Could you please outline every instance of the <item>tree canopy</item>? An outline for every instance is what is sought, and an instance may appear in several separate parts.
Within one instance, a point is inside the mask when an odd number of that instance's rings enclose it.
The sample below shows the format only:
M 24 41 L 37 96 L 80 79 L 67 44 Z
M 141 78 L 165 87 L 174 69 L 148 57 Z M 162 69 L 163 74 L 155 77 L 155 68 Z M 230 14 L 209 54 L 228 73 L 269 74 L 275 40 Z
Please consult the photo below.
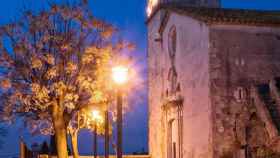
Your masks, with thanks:
M 130 45 L 123 42 L 112 42 L 114 33 L 117 30 L 111 25 L 93 16 L 87 7 L 87 1 L 82 1 L 74 5 L 66 4 L 50 4 L 50 9 L 46 10 L 42 10 L 36 13 L 29 10 L 24 11 L 22 16 L 15 22 L 4 25 L 0 28 L 0 89 L 1 115 L 5 121 L 13 121 L 20 116 L 33 133 L 43 133 L 47 134 L 55 132 L 57 136 L 57 142 L 63 141 L 61 148 L 65 145 L 65 132 L 68 125 L 75 113 L 84 107 L 91 106 L 102 106 L 110 100 L 112 87 L 110 82 L 111 66 L 113 56 Z

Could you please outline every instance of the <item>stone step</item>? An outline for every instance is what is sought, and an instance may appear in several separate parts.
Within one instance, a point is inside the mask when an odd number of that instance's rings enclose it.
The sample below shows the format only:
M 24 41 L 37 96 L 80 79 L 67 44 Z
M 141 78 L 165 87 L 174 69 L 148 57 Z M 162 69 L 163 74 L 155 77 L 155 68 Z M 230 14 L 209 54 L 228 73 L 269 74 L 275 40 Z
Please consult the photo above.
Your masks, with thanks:
M 271 96 L 270 92 L 270 88 L 268 84 L 258 85 L 258 91 L 260 95 L 262 100 L 263 100 L 268 111 L 273 122 L 279 133 L 280 133 L 280 114 L 278 110 L 276 102 Z

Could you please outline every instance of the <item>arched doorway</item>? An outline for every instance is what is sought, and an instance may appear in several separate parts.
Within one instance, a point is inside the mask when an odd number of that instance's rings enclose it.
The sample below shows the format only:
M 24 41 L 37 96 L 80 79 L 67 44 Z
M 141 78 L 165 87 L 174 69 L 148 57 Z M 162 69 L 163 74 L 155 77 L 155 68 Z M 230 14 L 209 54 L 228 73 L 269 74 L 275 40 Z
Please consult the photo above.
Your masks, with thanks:
M 167 158 L 182 158 L 183 132 L 183 115 L 182 102 L 178 100 L 179 101 L 169 102 L 170 103 L 165 105 L 165 114 L 166 122 L 165 120 L 166 128 L 166 150 Z

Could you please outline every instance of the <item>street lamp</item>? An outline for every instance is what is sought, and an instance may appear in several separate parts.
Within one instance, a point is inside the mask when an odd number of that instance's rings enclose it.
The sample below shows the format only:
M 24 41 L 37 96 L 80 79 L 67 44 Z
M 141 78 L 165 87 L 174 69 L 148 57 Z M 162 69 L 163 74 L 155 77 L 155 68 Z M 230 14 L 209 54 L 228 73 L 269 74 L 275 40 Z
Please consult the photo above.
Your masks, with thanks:
M 97 123 L 102 121 L 102 116 L 101 116 L 99 111 L 97 110 L 93 110 L 92 113 L 92 118 L 94 122 L 94 142 L 93 146 L 94 152 L 94 158 L 97 158 Z
M 93 110 L 92 113 L 92 119 L 97 122 L 101 122 L 102 120 L 102 116 L 100 115 L 100 111 L 96 110 Z
M 122 158 L 122 124 L 123 120 L 122 115 L 122 90 L 121 86 L 123 86 L 128 80 L 128 68 L 123 66 L 117 66 L 112 69 L 112 77 L 114 81 L 117 86 L 117 158 Z
M 128 68 L 124 66 L 115 66 L 114 68 L 113 66 L 112 73 L 112 77 L 114 81 L 117 85 L 122 85 L 126 83 L 128 79 Z

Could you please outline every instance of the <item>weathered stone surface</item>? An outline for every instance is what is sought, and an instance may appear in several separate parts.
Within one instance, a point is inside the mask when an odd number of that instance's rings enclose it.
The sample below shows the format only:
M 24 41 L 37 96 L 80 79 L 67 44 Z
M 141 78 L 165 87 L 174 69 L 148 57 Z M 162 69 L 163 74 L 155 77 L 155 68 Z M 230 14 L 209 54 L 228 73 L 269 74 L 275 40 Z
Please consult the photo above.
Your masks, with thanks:
M 158 31 L 159 26 L 161 21 L 161 12 L 159 12 L 150 23 L 148 26 L 149 31 L 148 34 L 148 60 L 149 78 L 148 76 L 149 82 L 148 86 L 149 90 L 149 104 L 154 106 L 149 106 L 149 151 L 152 155 L 152 157 L 163 157 L 164 148 L 162 147 L 164 142 L 164 137 L 163 135 L 165 128 L 162 127 L 162 118 L 163 118 L 161 110 L 161 103 L 160 103 L 162 96 L 164 93 L 163 84 L 164 80 L 161 80 L 161 76 L 163 75 L 164 67 L 160 67 L 160 65 L 163 65 L 164 59 L 161 53 L 161 47 L 160 42 L 154 41 L 159 38 Z
M 162 42 L 156 42 L 155 39 L 160 34 L 155 30 L 159 28 L 160 14 L 158 14 L 155 20 L 148 24 L 149 34 L 148 46 L 149 68 L 149 140 L 150 153 L 152 157 L 156 157 L 165 158 L 167 155 L 167 138 L 166 140 L 167 130 L 165 114 L 161 107 L 163 103 L 163 97 L 169 85 L 168 76 L 169 68 L 172 66 L 169 58 L 168 49 L 168 35 L 171 27 L 176 27 L 177 33 L 177 49 L 175 57 L 175 66 L 178 73 L 178 77 L 177 82 L 180 83 L 180 94 L 183 96 L 183 154 L 186 158 L 187 156 L 194 158 L 208 158 L 212 157 L 211 141 L 211 117 L 209 93 L 208 50 L 208 30 L 207 26 L 190 18 L 173 14 L 170 15 L 170 19 L 166 25 L 164 32 L 162 34 Z
M 152 158 L 170 158 L 170 136 L 176 144 L 178 139 L 182 139 L 182 155 L 177 158 L 244 158 L 249 156 L 250 158 L 279 156 L 280 144 L 279 130 L 276 125 L 274 115 L 280 113 L 280 92 L 275 83 L 271 84 L 275 77 L 280 77 L 280 29 L 275 27 L 236 25 L 207 24 L 176 12 L 167 12 L 161 10 L 148 22 L 148 50 L 149 72 L 149 150 Z M 176 43 L 176 52 L 174 60 L 170 58 L 169 50 L 170 40 L 170 30 L 175 27 L 177 32 Z M 276 107 L 274 112 L 267 103 L 258 89 L 260 85 L 267 85 L 270 89 L 267 95 L 269 103 Z M 174 96 L 184 99 L 181 106 L 166 106 L 166 101 Z M 169 122 L 174 120 L 179 122 L 182 114 L 182 137 L 179 137 L 180 126 L 174 126 L 175 130 L 170 134 Z M 180 86 L 172 95 L 170 88 L 175 83 Z M 177 114 L 179 107 L 182 108 L 182 113 Z M 171 68 L 175 69 L 175 73 L 169 73 Z M 176 75 L 170 81 L 170 74 Z
M 245 145 L 249 145 L 251 149 L 269 145 L 269 139 L 268 132 L 264 125 L 264 120 L 261 120 L 256 111 L 254 103 L 251 102 L 252 96 L 250 92 L 250 88 L 263 83 L 269 83 L 270 80 L 279 75 L 280 69 L 280 56 L 279 52 L 280 48 L 280 42 L 278 38 L 280 29 L 274 28 L 257 27 L 235 26 L 212 26 L 210 30 L 210 89 L 211 101 L 214 113 L 218 113 L 213 121 L 214 125 L 214 129 L 213 133 L 214 139 L 215 157 L 221 157 L 231 152 L 236 158 L 236 153 Z M 240 87 L 242 88 L 238 90 L 244 91 L 244 98 L 240 100 L 236 96 L 235 91 Z M 223 126 L 225 130 L 221 133 L 221 126 Z M 251 131 L 245 131 L 247 129 Z M 236 147 L 236 141 L 238 144 Z M 254 155 L 256 152 L 252 152 Z

